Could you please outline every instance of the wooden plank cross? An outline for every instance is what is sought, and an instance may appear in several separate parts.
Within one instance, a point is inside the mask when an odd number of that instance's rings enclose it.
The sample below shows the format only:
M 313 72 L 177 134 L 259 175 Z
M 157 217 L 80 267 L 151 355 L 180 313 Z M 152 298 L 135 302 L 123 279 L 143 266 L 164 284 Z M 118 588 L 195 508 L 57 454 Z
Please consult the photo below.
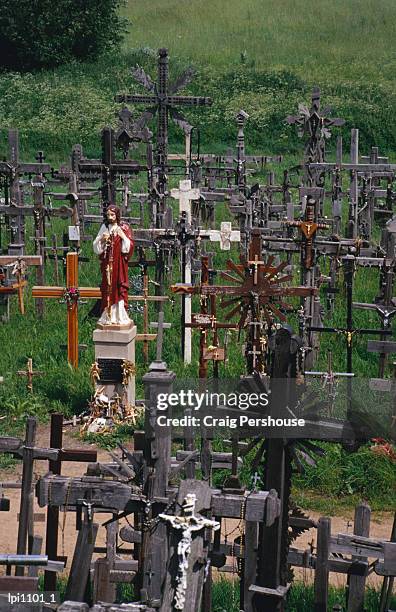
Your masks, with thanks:
M 35 299 L 42 298 L 63 299 L 67 306 L 67 318 L 68 340 L 67 344 L 68 356 L 68 361 L 74 368 L 78 368 L 78 305 L 80 298 L 96 299 L 101 297 L 101 292 L 99 287 L 79 287 L 78 282 L 78 254 L 74 252 L 69 252 L 66 257 L 66 287 L 56 286 L 34 286 L 32 289 L 32 295 Z
M 33 377 L 36 376 L 41 376 L 45 373 L 41 371 L 34 371 L 33 368 L 32 358 L 28 358 L 27 363 L 26 370 L 21 370 L 17 371 L 17 375 L 20 376 L 25 376 L 27 380 L 27 381 L 26 385 L 29 392 L 33 392 Z

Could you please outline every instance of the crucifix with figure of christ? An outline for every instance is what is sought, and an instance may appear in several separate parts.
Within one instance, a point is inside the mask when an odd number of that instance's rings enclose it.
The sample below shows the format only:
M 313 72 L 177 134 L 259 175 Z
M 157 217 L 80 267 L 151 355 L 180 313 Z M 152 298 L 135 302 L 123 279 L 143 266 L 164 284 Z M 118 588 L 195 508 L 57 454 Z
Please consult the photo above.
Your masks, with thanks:
M 76 369 L 78 365 L 79 344 L 78 346 L 78 305 L 80 298 L 96 299 L 101 298 L 101 292 L 99 287 L 79 287 L 78 280 L 78 254 L 75 252 L 68 252 L 66 258 L 66 287 L 56 286 L 35 286 L 31 289 L 33 298 L 49 298 L 61 300 L 66 303 L 67 309 L 67 323 L 68 339 L 67 343 L 68 359 L 69 363 Z
M 132 72 L 134 79 L 148 91 L 148 95 L 134 94 L 122 94 L 114 96 L 116 101 L 131 104 L 144 104 L 148 106 L 136 123 L 141 128 L 157 114 L 158 118 L 155 154 L 156 169 L 158 177 L 156 188 L 159 200 L 156 223 L 156 227 L 162 227 L 163 216 L 165 212 L 165 197 L 167 189 L 168 157 L 168 120 L 169 116 L 185 133 L 191 131 L 192 127 L 181 113 L 173 107 L 182 106 L 192 107 L 201 106 L 208 106 L 212 104 L 211 98 L 199 96 L 188 96 L 176 95 L 177 91 L 185 87 L 193 78 L 194 72 L 190 67 L 170 85 L 169 80 L 169 62 L 167 49 L 160 49 L 158 53 L 158 82 L 156 83 L 144 71 L 141 67 L 137 66 Z

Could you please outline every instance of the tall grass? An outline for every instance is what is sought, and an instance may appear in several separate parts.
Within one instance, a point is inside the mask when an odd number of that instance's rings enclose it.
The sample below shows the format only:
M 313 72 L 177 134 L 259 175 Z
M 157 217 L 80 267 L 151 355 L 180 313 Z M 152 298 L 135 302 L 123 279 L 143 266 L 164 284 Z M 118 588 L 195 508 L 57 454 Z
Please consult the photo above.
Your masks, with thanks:
M 263 69 L 286 67 L 306 79 L 328 79 L 368 81 L 394 81 L 395 55 L 390 48 L 395 37 L 396 6 L 393 0 L 320 0 L 310 4 L 303 0 L 218 0 L 153 0 L 148 4 L 143 0 L 128 0 L 124 13 L 131 21 L 126 46 L 143 47 L 168 47 L 172 53 L 221 70 L 242 60 Z

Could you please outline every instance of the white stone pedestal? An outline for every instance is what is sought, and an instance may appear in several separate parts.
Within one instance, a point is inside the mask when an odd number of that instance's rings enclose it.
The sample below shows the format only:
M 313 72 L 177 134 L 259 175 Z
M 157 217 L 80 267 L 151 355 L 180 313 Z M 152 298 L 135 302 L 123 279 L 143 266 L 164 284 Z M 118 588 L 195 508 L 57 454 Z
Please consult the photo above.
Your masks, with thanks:
M 101 328 L 97 328 L 93 333 L 93 339 L 95 347 L 95 362 L 100 359 L 111 360 L 123 360 L 128 361 L 135 365 L 135 339 L 137 331 L 137 327 L 132 322 L 130 327 L 117 329 L 112 325 L 107 330 L 105 325 Z M 102 382 L 98 381 L 97 387 L 105 387 L 104 392 L 110 399 L 116 392 L 122 397 L 125 390 L 122 384 L 118 383 Z M 129 378 L 128 386 L 126 390 L 126 394 L 127 400 L 132 407 L 135 403 L 135 374 Z

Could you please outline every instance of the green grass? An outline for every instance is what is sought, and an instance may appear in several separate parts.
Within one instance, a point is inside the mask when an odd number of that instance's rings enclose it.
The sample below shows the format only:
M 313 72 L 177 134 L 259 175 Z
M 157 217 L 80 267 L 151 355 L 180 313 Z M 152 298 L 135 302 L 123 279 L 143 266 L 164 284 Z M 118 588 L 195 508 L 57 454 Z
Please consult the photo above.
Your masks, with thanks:
M 211 612 L 239 612 L 239 578 L 235 574 L 235 578 L 230 580 L 223 577 L 220 580 L 214 581 L 212 591 L 212 603 Z M 314 596 L 313 587 L 300 582 L 294 582 L 289 592 L 286 609 L 286 612 L 312 612 L 314 603 Z M 366 590 L 365 601 L 365 612 L 378 612 L 379 598 L 379 591 L 370 588 Z M 131 585 L 125 584 L 118 584 L 117 589 L 117 603 L 130 603 L 136 599 Z M 329 587 L 329 593 L 328 604 L 329 610 L 336 604 L 340 604 L 345 607 L 345 590 Z M 66 585 L 66 580 L 62 578 L 58 580 L 57 587 L 60 593 L 60 600 L 64 600 Z M 396 595 L 391 600 L 391 606 L 396 605 Z M 43 589 L 43 580 L 40 575 L 39 584 L 40 588 Z
M 223 578 L 213 584 L 213 597 L 212 612 L 239 612 L 239 580 L 232 581 Z M 286 609 L 287 612 L 311 612 L 314 608 L 314 593 L 313 586 L 303 584 L 302 582 L 294 582 L 288 594 Z M 366 590 L 365 601 L 365 612 L 378 612 L 379 600 L 379 592 L 371 588 Z M 345 611 L 345 590 L 329 587 L 328 608 L 330 611 L 335 604 L 341 604 Z M 391 607 L 396 604 L 396 597 L 392 597 Z
M 369 81 L 377 83 L 381 80 L 392 82 L 394 78 L 395 54 L 389 47 L 395 36 L 396 6 L 392 0 L 320 0 L 308 6 L 305 0 L 231 0 L 193 0 L 187 3 L 179 0 L 153 0 L 148 4 L 142 0 L 128 0 L 124 13 L 131 22 L 126 45 L 137 47 L 168 47 L 172 55 L 190 58 L 197 63 L 214 67 L 221 72 L 241 61 L 241 54 L 245 54 L 245 61 L 265 70 L 285 68 L 310 81 L 331 79 Z

